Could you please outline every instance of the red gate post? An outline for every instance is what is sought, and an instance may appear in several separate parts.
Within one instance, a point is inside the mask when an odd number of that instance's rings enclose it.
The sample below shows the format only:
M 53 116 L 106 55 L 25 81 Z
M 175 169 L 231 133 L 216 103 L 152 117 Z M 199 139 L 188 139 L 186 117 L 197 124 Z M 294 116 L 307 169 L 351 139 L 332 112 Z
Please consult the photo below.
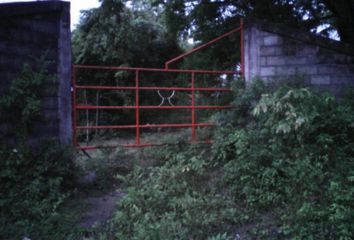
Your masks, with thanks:
M 135 73 L 135 87 L 136 107 L 136 139 L 135 143 L 138 147 L 140 144 L 140 123 L 139 116 L 140 118 L 139 109 L 139 70 L 136 70 Z
M 72 142 L 73 140 L 73 144 L 76 148 L 78 146 L 77 139 L 77 112 L 76 93 L 77 89 L 76 88 L 76 68 L 74 65 L 72 68 L 72 90 L 71 88 L 72 94 L 72 117 L 73 137 Z
M 196 140 L 196 136 L 195 121 L 195 74 L 194 70 L 191 74 L 191 88 L 192 94 L 192 113 L 191 111 L 192 117 L 192 135 L 191 142 L 194 142 Z

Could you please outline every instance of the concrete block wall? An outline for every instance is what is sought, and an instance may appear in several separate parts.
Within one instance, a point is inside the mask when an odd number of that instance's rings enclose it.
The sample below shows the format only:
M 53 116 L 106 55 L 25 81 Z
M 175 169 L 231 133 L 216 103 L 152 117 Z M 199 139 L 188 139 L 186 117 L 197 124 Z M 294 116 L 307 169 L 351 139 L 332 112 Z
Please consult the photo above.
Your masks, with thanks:
M 6 93 L 12 81 L 17 77 L 21 70 L 24 63 L 33 64 L 34 58 L 38 58 L 42 56 L 46 53 L 46 60 L 50 63 L 48 67 L 49 73 L 56 76 L 57 80 L 55 83 L 48 81 L 45 88 L 41 91 L 42 99 L 41 99 L 44 116 L 44 121 L 33 126 L 34 132 L 30 140 L 34 145 L 44 139 L 55 139 L 62 144 L 70 144 L 72 136 L 71 115 L 71 43 L 70 20 L 70 3 L 58 1 L 38 1 L 36 2 L 28 2 L 0 4 L 0 94 Z M 4 117 L 0 118 L 0 134 L 6 135 L 11 127 L 11 123 L 6 122 L 6 120 L 1 121 Z M 9 142 L 14 141 L 9 134 Z
M 245 77 L 248 82 L 255 78 L 260 78 L 266 81 L 280 81 L 286 79 L 296 78 L 301 79 L 308 85 L 316 87 L 323 90 L 328 90 L 337 96 L 340 97 L 348 86 L 354 87 L 354 48 L 346 44 L 320 37 L 309 33 L 287 28 L 283 26 L 253 20 L 249 20 L 245 25 Z

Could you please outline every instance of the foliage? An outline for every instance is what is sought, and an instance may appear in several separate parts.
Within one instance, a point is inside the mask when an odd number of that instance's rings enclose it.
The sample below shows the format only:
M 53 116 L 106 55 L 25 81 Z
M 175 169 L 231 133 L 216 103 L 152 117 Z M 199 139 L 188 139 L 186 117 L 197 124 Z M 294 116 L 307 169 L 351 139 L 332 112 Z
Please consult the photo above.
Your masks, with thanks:
M 169 36 L 163 23 L 154 11 L 142 7 L 128 8 L 119 0 L 104 0 L 99 8 L 82 12 L 81 21 L 72 35 L 73 57 L 75 64 L 97 65 L 129 67 L 139 67 L 162 68 L 165 61 L 179 54 L 180 50 L 176 40 Z M 134 72 L 126 71 L 103 71 L 86 69 L 77 71 L 77 84 L 89 85 L 128 86 L 133 86 L 135 82 Z M 102 91 L 82 90 L 78 92 L 78 102 L 93 105 L 121 105 L 125 106 L 134 105 L 135 91 Z M 88 110 L 79 115 L 78 121 L 84 124 L 90 124 L 95 120 L 97 125 L 104 122 L 107 126 L 113 123 L 132 124 L 135 120 L 135 116 L 131 110 L 114 111 L 96 110 L 96 112 Z M 140 85 L 150 86 L 159 85 L 167 86 L 174 80 L 176 76 L 154 73 L 139 72 Z M 157 105 L 160 99 L 155 91 L 140 91 L 140 105 Z M 142 117 L 150 120 L 153 111 L 145 111 Z
M 7 94 L 0 96 L 0 115 L 8 128 L 6 129 L 7 135 L 1 140 L 0 155 L 0 193 L 1 197 L 0 202 L 0 238 L 5 239 L 21 238 L 25 236 L 42 239 L 57 238 L 62 234 L 57 226 L 62 219 L 57 210 L 62 204 L 67 195 L 66 191 L 73 181 L 73 166 L 71 152 L 58 146 L 52 141 L 43 142 L 37 147 L 33 146 L 29 140 L 32 132 L 34 123 L 44 118 L 41 109 L 41 89 L 55 78 L 47 73 L 48 63 L 43 56 L 32 65 L 25 64 L 20 74 L 12 83 Z M 11 137 L 13 142 L 6 142 Z
M 265 0 L 261 1 L 249 0 L 199 1 L 190 0 L 184 1 L 180 0 L 176 1 L 156 0 L 126 0 L 124 2 L 137 7 L 145 6 L 145 8 L 150 9 L 160 15 L 165 26 L 168 34 L 171 38 L 178 39 L 186 49 L 199 45 L 219 36 L 235 28 L 239 25 L 240 17 L 249 18 L 256 18 L 276 23 L 281 23 L 290 28 L 303 29 L 304 31 L 313 32 L 325 37 L 331 37 L 336 36 L 342 41 L 348 43 L 354 43 L 353 21 L 354 15 L 354 4 L 353 0 L 338 1 L 330 0 L 313 0 L 309 1 L 297 0 L 290 1 L 286 0 Z M 234 69 L 236 64 L 240 62 L 240 51 L 236 46 L 240 46 L 239 35 L 236 33 L 211 46 L 184 59 L 181 65 L 185 68 Z M 194 39 L 194 44 L 187 44 L 190 39 Z
M 215 148 L 219 161 L 227 161 L 226 157 L 231 157 L 235 160 L 228 161 L 224 166 L 225 172 L 225 183 L 230 184 L 237 182 L 231 190 L 235 195 L 235 199 L 244 201 L 251 208 L 262 210 L 270 209 L 276 205 L 286 209 L 279 214 L 283 221 L 282 234 L 300 239 L 311 236 L 316 239 L 345 239 L 353 236 L 354 230 L 349 223 L 353 220 L 354 212 L 353 205 L 348 201 L 341 201 L 342 212 L 338 213 L 340 217 L 333 217 L 333 206 L 337 206 L 337 201 L 338 194 L 345 198 L 352 194 L 351 180 L 353 163 L 353 107 L 347 103 L 337 104 L 332 96 L 326 94 L 318 95 L 305 88 L 291 89 L 282 87 L 272 94 L 264 94 L 252 113 L 256 117 L 253 124 L 249 124 L 246 128 L 237 130 L 228 135 L 225 145 Z M 335 187 L 339 180 L 343 193 L 336 192 Z
M 5 142 L 12 138 L 16 137 L 22 143 L 34 131 L 33 126 L 36 121 L 42 122 L 43 116 L 40 110 L 41 108 L 40 96 L 42 95 L 45 84 L 47 89 L 49 89 L 50 84 L 56 80 L 55 76 L 49 74 L 47 69 L 50 62 L 46 61 L 46 54 L 44 54 L 39 58 L 34 60 L 35 64 L 32 66 L 25 63 L 18 77 L 12 82 L 7 94 L 1 96 L 0 101 L 0 108 L 1 116 L 0 121 L 2 124 L 6 124 L 10 131 L 5 131 L 4 135 L 0 137 L 0 142 Z
M 207 152 L 198 153 L 200 149 L 195 149 L 191 148 L 189 152 L 167 156 L 168 161 L 160 167 L 151 167 L 147 169 L 137 168 L 128 176 L 128 181 L 131 186 L 127 191 L 127 196 L 119 204 L 119 210 L 115 215 L 113 219 L 114 229 L 119 225 L 119 230 L 115 236 L 119 239 L 201 239 L 206 238 L 222 225 L 224 228 L 234 223 L 239 213 L 234 203 L 223 197 L 224 196 L 208 186 L 205 182 L 209 177 L 208 173 Z M 170 149 L 176 151 L 181 149 Z
M 63 191 L 72 186 L 73 178 L 71 155 L 69 151 L 56 146 L 53 143 L 49 142 L 38 149 L 34 150 L 29 148 L 22 147 L 14 149 L 5 148 L 1 148 L 0 153 L 1 158 L 0 165 L 1 198 L 0 202 L 1 216 L 0 220 L 1 222 L 0 235 L 3 238 L 18 238 L 26 236 L 35 238 L 48 239 L 57 235 L 64 234 L 58 231 L 57 225 L 62 223 L 61 215 L 58 214 L 58 209 L 63 203 L 68 195 Z
M 74 62 L 78 64 L 92 64 L 122 66 L 143 67 L 162 67 L 164 62 L 179 53 L 179 48 L 175 40 L 168 37 L 166 30 L 163 24 L 155 14 L 147 9 L 129 9 L 119 0 L 104 0 L 99 8 L 89 10 L 82 12 L 82 16 L 79 24 L 73 34 L 73 52 Z
M 254 17 L 268 20 L 272 22 L 285 24 L 286 26 L 305 29 L 316 32 L 320 25 L 323 30 L 319 33 L 325 36 L 329 36 L 333 33 L 333 29 L 337 31 L 342 41 L 349 43 L 353 43 L 354 39 L 353 28 L 353 14 L 354 4 L 353 0 L 333 1 L 335 0 L 309 0 L 311 1 L 295 0 L 291 1 L 285 0 L 265 0 L 261 1 L 249 0 L 204 1 L 180 1 L 150 0 L 154 5 L 161 5 L 165 7 L 165 13 L 166 21 L 170 30 L 182 35 L 187 35 L 190 31 L 194 32 L 193 37 L 197 40 L 204 40 L 210 36 L 216 28 L 221 28 L 232 29 L 240 16 L 247 17 Z
M 354 151 L 353 126 L 354 110 L 352 103 L 353 96 L 347 101 L 336 102 L 330 94 L 317 93 L 307 88 L 282 86 L 274 90 L 259 82 L 249 89 L 236 88 L 234 101 L 238 106 L 233 114 L 218 117 L 222 126 L 220 131 L 216 133 L 216 142 L 212 147 L 194 146 L 190 147 L 182 145 L 170 148 L 162 158 L 160 165 L 147 168 L 136 168 L 126 179 L 130 185 L 127 194 L 119 204 L 118 209 L 111 223 L 118 239 L 227 239 L 238 234 L 243 225 L 252 223 L 255 227 L 246 234 L 267 239 L 271 238 L 302 239 L 352 239 L 354 235 L 352 223 L 354 219 L 354 207 L 352 201 L 354 192 L 353 183 Z M 270 221 L 261 222 L 265 215 L 272 216 Z

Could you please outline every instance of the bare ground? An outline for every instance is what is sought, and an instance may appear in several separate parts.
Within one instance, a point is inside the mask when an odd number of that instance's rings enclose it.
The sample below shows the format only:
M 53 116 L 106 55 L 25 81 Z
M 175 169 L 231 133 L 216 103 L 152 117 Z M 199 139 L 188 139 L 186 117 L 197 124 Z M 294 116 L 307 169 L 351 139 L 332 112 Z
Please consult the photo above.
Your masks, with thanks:
M 98 225 L 104 223 L 112 217 L 115 210 L 116 204 L 118 200 L 124 196 L 124 193 L 117 190 L 118 191 L 113 191 L 105 194 L 101 196 L 89 196 L 85 199 L 85 203 L 88 204 L 87 212 L 83 214 L 80 222 L 80 226 L 86 228 L 90 228 L 94 226 L 94 225 Z

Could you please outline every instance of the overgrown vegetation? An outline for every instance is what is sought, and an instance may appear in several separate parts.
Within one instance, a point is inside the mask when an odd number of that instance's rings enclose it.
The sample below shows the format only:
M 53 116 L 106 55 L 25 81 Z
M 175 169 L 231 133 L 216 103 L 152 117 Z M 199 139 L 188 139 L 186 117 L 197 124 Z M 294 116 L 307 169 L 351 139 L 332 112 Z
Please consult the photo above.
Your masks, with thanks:
M 115 232 L 116 239 L 236 239 L 238 235 L 241 239 L 254 237 L 268 239 L 353 239 L 354 229 L 352 223 L 354 219 L 354 206 L 352 200 L 354 196 L 354 158 L 354 120 L 353 94 L 339 103 L 329 94 L 317 93 L 307 88 L 296 86 L 282 86 L 274 90 L 258 82 L 248 89 L 236 88 L 234 100 L 235 109 L 227 114 L 216 117 L 220 123 L 220 131 L 215 133 L 216 141 L 212 147 L 179 145 L 162 151 L 160 162 L 157 166 L 145 168 L 138 167 L 125 179 L 129 186 L 127 194 L 119 204 L 118 209 L 111 223 L 111 232 Z
M 26 236 L 35 239 L 58 239 L 63 238 L 63 233 L 68 234 L 71 230 L 62 231 L 66 219 L 58 213 L 58 208 L 62 205 L 68 194 L 66 190 L 73 184 L 73 168 L 72 155 L 68 149 L 64 149 L 56 145 L 54 141 L 49 140 L 35 146 L 31 143 L 30 138 L 33 132 L 35 123 L 43 120 L 40 97 L 43 89 L 55 78 L 47 72 L 47 61 L 43 57 L 36 60 L 34 65 L 25 64 L 17 79 L 12 82 L 8 92 L 0 97 L 0 109 L 1 123 L 5 124 L 5 134 L 1 135 L 0 156 L 0 239 L 21 239 Z M 45 120 L 40 124 L 46 124 Z
M 84 171 L 96 173 L 96 178 L 85 190 L 92 188 L 109 191 L 112 183 L 128 186 L 109 225 L 87 230 L 84 234 L 72 228 L 75 212 L 63 215 L 60 209 L 67 197 L 73 176 L 72 154 L 49 141 L 40 147 L 29 146 L 34 123 L 44 118 L 41 112 L 40 90 L 54 77 L 47 73 L 45 59 L 41 59 L 36 66 L 25 65 L 21 73 L 11 86 L 9 93 L 0 97 L 0 123 L 6 122 L 6 135 L 0 135 L 0 239 L 81 239 L 85 235 L 100 239 L 196 239 L 222 240 L 241 239 L 337 239 L 348 240 L 354 238 L 354 126 L 354 93 L 338 102 L 329 94 L 322 94 L 301 86 L 268 87 L 259 81 L 245 90 L 241 82 L 236 82 L 232 102 L 234 109 L 213 117 L 220 125 L 214 135 L 215 143 L 211 146 L 196 145 L 190 146 L 181 141 L 175 146 L 147 149 L 148 155 L 132 149 L 124 158 L 121 150 L 111 155 L 108 149 L 103 155 L 87 161 Z M 315 30 L 319 25 L 330 24 L 325 31 L 328 35 L 335 26 L 344 42 L 353 42 L 354 38 L 343 31 L 350 25 L 341 23 L 352 13 L 337 10 L 353 8 L 349 0 L 334 5 L 327 1 L 280 1 L 276 0 L 258 1 L 137 1 L 103 0 L 100 8 L 86 11 L 77 29 L 73 33 L 73 55 L 74 63 L 123 66 L 162 67 L 164 61 L 181 53 L 180 44 L 189 49 L 188 38 L 193 38 L 197 44 L 207 41 L 235 27 L 240 16 L 254 16 L 284 22 L 284 16 L 289 26 L 304 26 L 308 30 Z M 238 49 L 230 53 L 239 43 L 239 37 L 235 35 L 173 67 L 191 68 L 234 69 L 238 61 Z M 86 90 L 77 95 L 80 103 L 96 105 L 134 105 L 134 93 L 98 91 L 94 92 Z M 119 72 L 86 71 L 76 80 L 82 85 L 86 76 L 89 80 L 86 84 L 126 85 L 133 86 L 135 75 Z M 122 124 L 134 120 L 134 115 L 101 112 L 96 110 L 94 122 L 88 111 L 77 120 L 84 124 L 107 124 L 110 119 Z M 142 104 L 154 104 L 162 100 L 154 93 L 141 93 Z M 189 83 L 189 77 L 166 76 L 171 87 Z M 153 85 L 163 83 L 152 73 L 140 79 Z M 150 122 L 152 115 L 146 114 L 146 122 Z M 221 79 L 215 78 L 213 84 L 220 84 Z M 181 99 L 189 99 L 185 94 Z

